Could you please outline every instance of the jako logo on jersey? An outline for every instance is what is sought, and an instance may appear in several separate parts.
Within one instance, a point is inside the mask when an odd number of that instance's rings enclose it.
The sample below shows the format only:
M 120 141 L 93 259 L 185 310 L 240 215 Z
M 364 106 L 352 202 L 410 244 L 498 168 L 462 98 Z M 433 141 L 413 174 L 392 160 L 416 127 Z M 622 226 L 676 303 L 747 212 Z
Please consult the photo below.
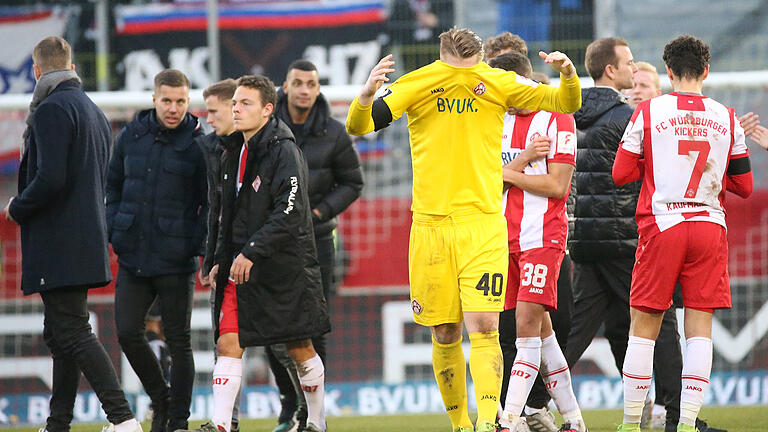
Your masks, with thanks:
M 288 214 L 293 210 L 296 192 L 298 191 L 298 181 L 296 176 L 290 177 L 291 189 L 288 198 L 288 203 L 287 207 L 283 212 L 286 214 Z
M 701 389 L 703 388 L 688 385 L 687 387 L 686 385 L 686 390 L 692 390 L 700 392 L 704 391 Z
M 483 82 L 481 81 L 473 88 L 473 92 L 477 95 L 483 95 L 486 91 L 487 89 Z
M 440 88 L 433 89 L 431 90 L 431 94 L 440 93 L 444 92 L 444 88 L 440 87 Z
M 384 98 L 388 96 L 393 93 L 391 89 L 387 88 L 380 97 Z
M 645 385 L 639 386 L 641 385 L 637 386 L 636 385 L 636 390 L 645 390 L 649 389 L 650 386 L 649 385 Z
M 539 288 L 535 288 L 533 287 L 529 289 L 529 293 L 539 294 L 543 294 L 543 289 Z
M 445 112 L 446 110 L 450 113 L 477 112 L 478 110 L 473 107 L 473 103 L 477 100 L 473 98 L 453 99 L 438 97 L 437 100 L 437 106 L 438 112 Z
M 414 299 L 411 304 L 414 314 L 419 315 L 423 310 L 423 308 L 416 299 Z

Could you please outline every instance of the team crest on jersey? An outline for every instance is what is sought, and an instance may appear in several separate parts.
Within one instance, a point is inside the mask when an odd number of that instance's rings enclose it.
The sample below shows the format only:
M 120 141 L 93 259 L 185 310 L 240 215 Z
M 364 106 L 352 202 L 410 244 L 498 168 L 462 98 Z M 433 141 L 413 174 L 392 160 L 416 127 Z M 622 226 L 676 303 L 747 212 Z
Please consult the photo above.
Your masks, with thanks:
M 413 299 L 411 304 L 412 308 L 414 314 L 418 315 L 423 311 L 423 307 L 420 304 L 416 299 Z
M 536 138 L 537 138 L 541 136 L 539 132 L 535 132 L 530 136 L 529 141 L 531 142 Z
M 479 96 L 484 94 L 485 93 L 487 89 L 484 83 L 481 81 L 474 87 L 473 92 L 477 95 Z
M 252 184 L 252 186 L 255 192 L 258 192 L 259 188 L 260 188 L 261 182 L 260 176 L 257 175 L 255 179 Z

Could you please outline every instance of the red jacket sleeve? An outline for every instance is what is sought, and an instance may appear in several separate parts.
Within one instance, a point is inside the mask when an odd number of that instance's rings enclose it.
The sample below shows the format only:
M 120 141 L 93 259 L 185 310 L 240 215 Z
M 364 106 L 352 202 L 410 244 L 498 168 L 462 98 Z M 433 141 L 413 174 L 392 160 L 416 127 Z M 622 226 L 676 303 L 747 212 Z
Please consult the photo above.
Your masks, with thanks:
M 617 152 L 613 165 L 612 176 L 615 183 L 620 186 L 624 185 L 642 178 L 644 164 L 640 158 L 641 155 L 631 152 L 620 147 Z

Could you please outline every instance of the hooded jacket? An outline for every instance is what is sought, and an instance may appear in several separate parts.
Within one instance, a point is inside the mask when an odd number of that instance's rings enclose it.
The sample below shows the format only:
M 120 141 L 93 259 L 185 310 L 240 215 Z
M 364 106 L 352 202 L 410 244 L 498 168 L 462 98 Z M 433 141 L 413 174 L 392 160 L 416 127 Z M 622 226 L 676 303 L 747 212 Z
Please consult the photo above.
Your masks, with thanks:
M 290 342 L 318 336 L 330 331 L 330 322 L 322 289 L 307 192 L 307 167 L 287 125 L 273 116 L 261 130 L 248 141 L 248 151 L 241 189 L 238 194 L 236 187 L 240 154 L 243 145 L 242 134 L 239 141 L 227 142 L 221 163 L 222 211 L 214 262 L 219 266 L 216 283 L 215 316 L 219 316 L 228 274 L 234 257 L 241 253 L 253 263 L 248 281 L 237 286 L 238 322 L 240 344 L 244 347 Z
M 206 167 L 201 149 L 193 140 L 202 135 L 197 118 L 188 113 L 176 129 L 166 129 L 157 120 L 155 109 L 140 111 L 134 120 L 125 126 L 116 139 L 107 177 L 106 210 L 110 241 L 122 267 L 139 276 L 149 277 L 162 275 L 193 272 L 197 267 L 195 256 L 202 255 L 206 230 L 207 198 Z
M 330 107 L 323 94 L 319 95 L 304 125 L 293 125 L 288 110 L 287 95 L 279 88 L 278 93 L 278 104 L 274 114 L 293 129 L 296 142 L 303 154 L 308 167 L 309 177 L 309 199 L 311 207 L 318 210 L 322 216 L 318 217 L 312 212 L 315 235 L 319 238 L 329 235 L 338 225 L 337 216 L 360 197 L 363 186 L 363 179 L 360 158 L 343 124 L 330 116 Z
M 637 228 L 635 220 L 635 213 L 641 182 L 635 182 L 619 187 L 613 182 L 612 175 L 613 162 L 620 142 L 633 111 L 618 92 L 610 88 L 597 87 L 582 89 L 582 108 L 573 115 L 579 132 L 575 180 L 577 193 L 575 203 L 575 223 L 570 242 L 570 255 L 575 262 L 584 262 L 633 257 L 637 246 Z

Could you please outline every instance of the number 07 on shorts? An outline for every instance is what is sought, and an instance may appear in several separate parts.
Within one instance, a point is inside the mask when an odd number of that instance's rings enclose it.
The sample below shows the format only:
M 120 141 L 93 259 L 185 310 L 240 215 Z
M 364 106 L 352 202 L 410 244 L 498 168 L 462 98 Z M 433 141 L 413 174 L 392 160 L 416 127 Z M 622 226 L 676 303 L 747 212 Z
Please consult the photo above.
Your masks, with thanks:
M 504 307 L 508 262 L 507 225 L 504 216 L 486 214 L 461 217 L 414 215 L 410 236 L 409 259 L 409 274 L 411 294 L 411 305 L 416 323 L 427 326 L 463 321 L 463 312 L 501 312 Z

